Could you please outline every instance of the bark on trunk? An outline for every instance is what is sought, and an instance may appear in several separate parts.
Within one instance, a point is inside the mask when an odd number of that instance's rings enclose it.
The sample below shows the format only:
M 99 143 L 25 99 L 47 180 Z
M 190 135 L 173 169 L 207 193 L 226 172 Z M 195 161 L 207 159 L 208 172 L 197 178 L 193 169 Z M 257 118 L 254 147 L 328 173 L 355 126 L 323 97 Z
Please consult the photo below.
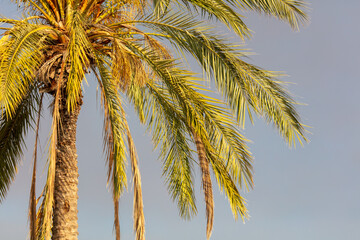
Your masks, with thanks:
M 60 104 L 60 119 L 61 119 L 59 135 L 57 147 L 57 154 L 55 176 L 54 204 L 52 238 L 54 240 L 78 240 L 78 225 L 77 221 L 78 219 L 77 215 L 78 211 L 77 207 L 78 193 L 78 173 L 76 147 L 76 133 L 77 121 L 81 106 L 81 102 L 71 114 L 67 111 L 65 98 Z

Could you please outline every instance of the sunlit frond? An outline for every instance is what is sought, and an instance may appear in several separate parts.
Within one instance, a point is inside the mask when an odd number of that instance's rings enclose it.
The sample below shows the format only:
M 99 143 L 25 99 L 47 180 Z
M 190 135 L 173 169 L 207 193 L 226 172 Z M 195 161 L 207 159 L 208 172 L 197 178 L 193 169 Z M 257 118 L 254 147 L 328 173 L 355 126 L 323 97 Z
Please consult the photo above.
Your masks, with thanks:
M 69 29 L 69 37 L 68 56 L 67 61 L 68 65 L 68 72 L 66 89 L 67 91 L 67 106 L 69 111 L 73 111 L 73 110 L 80 100 L 81 96 L 82 87 L 82 83 L 85 79 L 85 72 L 88 68 L 90 63 L 88 58 L 91 45 L 87 38 L 84 28 L 83 21 L 80 16 L 77 12 L 70 9 L 68 12 L 68 16 L 66 24 L 66 28 Z
M 147 126 L 152 135 L 152 138 L 155 146 L 159 146 L 160 150 L 160 154 L 159 158 L 163 161 L 163 174 L 168 185 L 168 189 L 174 201 L 177 201 L 179 210 L 181 216 L 188 219 L 197 212 L 195 201 L 193 177 L 193 159 L 191 153 L 191 147 L 186 134 L 186 127 L 182 119 L 183 117 L 179 111 L 180 109 L 175 105 L 165 89 L 162 86 L 149 81 L 146 87 L 140 88 L 135 85 L 131 85 L 128 90 L 128 95 L 133 103 L 140 117 Z
M 218 183 L 221 191 L 225 192 L 227 198 L 228 198 L 231 209 L 233 214 L 236 220 L 240 216 L 243 220 L 248 217 L 248 213 L 246 207 L 246 202 L 244 198 L 240 195 L 239 191 L 227 170 L 223 162 L 218 159 L 216 155 L 215 156 L 216 151 L 207 150 L 207 156 L 210 162 L 211 162 L 212 168 Z
M 304 129 L 301 123 L 293 105 L 297 103 L 286 93 L 284 88 L 276 78 L 276 73 L 263 70 L 240 59 L 246 55 L 243 52 L 239 51 L 219 38 L 214 37 L 205 31 L 199 31 L 195 28 L 189 31 L 178 27 L 158 22 L 147 22 L 146 24 L 168 35 L 170 40 L 180 48 L 192 54 L 199 62 L 207 74 L 211 74 L 214 78 L 216 85 L 221 92 L 236 115 L 240 125 L 244 126 L 245 116 L 247 112 L 251 117 L 251 110 L 261 116 L 265 116 L 268 121 L 273 122 L 278 129 L 281 135 L 287 140 L 290 145 L 295 143 L 296 137 L 301 143 L 301 138 L 305 139 L 304 136 Z
M 41 16 L 45 19 L 46 19 L 49 24 L 55 27 L 58 27 L 59 17 L 58 9 L 56 9 L 54 5 L 52 0 L 11 0 L 14 1 L 24 8 L 24 12 L 29 14 L 32 15 L 36 15 Z M 62 0 L 57 0 L 60 1 L 64 1 Z
M 304 1 L 290 0 L 229 0 L 229 2 L 233 2 L 242 8 L 247 9 L 255 10 L 259 12 L 264 13 L 268 15 L 274 16 L 284 21 L 289 23 L 294 29 L 298 29 L 300 23 L 304 23 L 308 21 L 308 17 L 306 13 L 308 6 Z
M 253 187 L 252 157 L 247 145 L 248 141 L 241 132 L 247 116 L 252 120 L 254 114 L 273 124 L 290 146 L 305 139 L 305 130 L 295 109 L 296 103 L 278 78 L 282 74 L 264 70 L 245 61 L 248 55 L 241 45 L 232 44 L 223 36 L 216 33 L 212 20 L 217 21 L 244 40 L 252 35 L 239 11 L 256 11 L 270 15 L 287 22 L 294 28 L 307 21 L 306 4 L 299 0 L 171 0 L 12 0 L 24 9 L 24 17 L 20 20 L 0 18 L 2 35 L 0 44 L 0 203 L 4 198 L 15 175 L 19 158 L 24 147 L 24 137 L 29 127 L 34 125 L 34 115 L 39 104 L 39 92 L 48 94 L 53 97 L 51 109 L 53 115 L 49 144 L 49 152 L 46 184 L 39 199 L 35 197 L 36 159 L 39 121 L 36 126 L 36 139 L 30 201 L 30 240 L 50 240 L 53 227 L 53 213 L 59 205 L 54 203 L 55 179 L 58 141 L 61 137 L 61 123 L 64 111 L 72 112 L 82 102 L 83 92 L 82 83 L 91 68 L 98 81 L 104 115 L 104 147 L 108 168 L 108 183 L 113 197 L 116 240 L 120 240 L 119 200 L 127 185 L 127 150 L 130 158 L 134 191 L 134 228 L 136 240 L 145 240 L 145 226 L 139 161 L 127 121 L 122 97 L 127 97 L 137 112 L 141 122 L 151 134 L 155 148 L 159 148 L 159 156 L 163 164 L 163 174 L 171 197 L 177 203 L 180 215 L 187 220 L 197 213 L 194 189 L 194 168 L 199 167 L 205 201 L 207 223 L 206 236 L 210 240 L 214 218 L 214 208 L 212 176 L 227 197 L 235 219 L 247 217 L 246 203 L 238 191 Z M 203 70 L 204 78 L 198 78 L 182 64 L 181 59 L 175 59 L 170 45 L 184 58 L 192 56 Z M 218 100 L 204 83 L 214 83 L 220 96 Z M 42 200 L 36 215 L 37 202 Z
M 42 25 L 36 25 L 23 22 L 15 26 L 2 38 L 0 49 L 0 106 L 5 109 L 7 116 L 11 117 L 17 106 L 28 92 L 31 85 L 35 80 L 36 71 L 39 67 L 43 60 L 43 55 L 41 51 L 46 48 L 47 38 L 43 35 L 48 31 L 52 31 L 50 27 Z
M 223 0 L 185 0 L 181 1 L 159 0 L 153 0 L 154 4 L 154 10 L 157 15 L 165 14 L 168 9 L 174 9 L 170 2 L 181 2 L 188 6 L 186 9 L 190 11 L 195 10 L 194 12 L 200 10 L 203 14 L 220 21 L 225 24 L 228 28 L 232 30 L 239 35 L 242 39 L 246 38 L 250 36 L 250 31 L 242 19 L 242 16 L 234 10 L 234 8 Z M 190 3 L 194 7 L 192 8 L 190 7 Z
M 126 131 L 124 124 L 124 120 L 121 113 L 120 97 L 116 87 L 111 80 L 111 74 L 108 68 L 109 66 L 104 62 L 99 59 L 98 68 L 100 77 L 98 82 L 101 88 L 102 102 L 105 114 L 104 127 L 104 138 L 106 145 L 106 151 L 109 165 L 108 174 L 109 179 L 108 180 L 115 199 L 118 199 L 127 186 L 126 169 L 126 147 L 125 143 Z

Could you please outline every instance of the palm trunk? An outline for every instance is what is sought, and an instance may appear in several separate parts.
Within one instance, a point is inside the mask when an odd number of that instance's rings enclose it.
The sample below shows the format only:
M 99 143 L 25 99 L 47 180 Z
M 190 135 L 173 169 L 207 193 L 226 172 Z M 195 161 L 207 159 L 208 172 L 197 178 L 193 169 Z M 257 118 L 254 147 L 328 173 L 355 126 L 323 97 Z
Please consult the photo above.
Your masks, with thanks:
M 81 106 L 81 102 L 72 113 L 67 112 L 66 101 L 64 98 L 60 102 L 60 127 L 57 150 L 55 178 L 53 224 L 52 235 L 53 240 L 78 240 L 78 225 L 77 221 L 78 219 L 77 215 L 78 211 L 77 207 L 78 193 L 78 173 L 76 147 L 76 133 L 77 121 Z

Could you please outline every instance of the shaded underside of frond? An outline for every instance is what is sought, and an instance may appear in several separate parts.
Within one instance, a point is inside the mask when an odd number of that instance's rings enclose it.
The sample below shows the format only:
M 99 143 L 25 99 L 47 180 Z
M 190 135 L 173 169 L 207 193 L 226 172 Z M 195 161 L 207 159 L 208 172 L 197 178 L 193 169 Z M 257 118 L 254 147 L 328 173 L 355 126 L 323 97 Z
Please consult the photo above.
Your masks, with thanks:
M 0 202 L 4 199 L 11 183 L 14 179 L 17 172 L 17 166 L 22 156 L 25 145 L 24 139 L 29 127 L 35 126 L 35 121 L 36 111 L 39 99 L 39 95 L 33 87 L 28 95 L 24 97 L 21 103 L 19 104 L 11 118 L 8 119 L 3 109 L 1 112 L 0 127 Z

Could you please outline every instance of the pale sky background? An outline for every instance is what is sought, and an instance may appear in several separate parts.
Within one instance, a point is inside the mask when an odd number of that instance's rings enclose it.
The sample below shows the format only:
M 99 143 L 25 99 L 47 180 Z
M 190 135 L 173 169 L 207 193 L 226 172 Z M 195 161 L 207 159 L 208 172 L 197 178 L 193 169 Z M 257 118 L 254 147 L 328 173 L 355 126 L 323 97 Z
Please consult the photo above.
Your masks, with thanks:
M 290 76 L 281 80 L 297 83 L 289 86 L 298 101 L 308 104 L 298 108 L 305 123 L 311 126 L 310 143 L 290 150 L 273 127 L 267 125 L 260 119 L 256 120 L 255 126 L 248 125 L 243 133 L 254 142 L 249 145 L 255 157 L 255 189 L 244 195 L 247 200 L 251 218 L 244 224 L 240 221 L 234 222 L 227 200 L 215 187 L 215 219 L 212 240 L 231 239 L 260 240 L 360 240 L 360 116 L 359 99 L 360 79 L 358 74 L 360 66 L 360 0 L 339 1 L 335 0 L 311 0 L 311 23 L 299 32 L 294 32 L 285 24 L 276 20 L 252 14 L 245 21 L 255 33 L 247 47 L 257 53 L 251 61 L 266 69 L 284 71 Z M 106 187 L 106 171 L 102 149 L 102 115 L 95 93 L 96 85 L 94 79 L 89 77 L 89 87 L 85 87 L 85 98 L 78 129 L 79 181 L 79 240 L 114 239 L 113 228 L 113 212 L 111 196 Z M 146 235 L 148 240 L 164 240 L 205 239 L 205 208 L 200 186 L 200 169 L 196 172 L 198 215 L 190 221 L 184 221 L 178 215 L 176 204 L 171 201 L 161 175 L 161 163 L 153 152 L 149 136 L 140 125 L 134 114 L 128 114 L 138 151 L 142 176 L 146 224 Z M 27 139 L 29 151 L 25 155 L 17 177 L 6 199 L 0 206 L 0 240 L 25 240 L 28 235 L 27 213 L 31 173 L 30 166 L 33 144 L 33 133 Z M 132 192 L 128 191 L 120 201 L 120 219 L 122 240 L 134 239 L 132 227 Z M 0 13 L 8 17 L 19 16 L 9 0 L 1 0 Z M 45 155 L 49 119 L 44 119 L 41 130 L 43 159 Z M 39 168 L 39 178 L 45 180 L 44 168 Z

